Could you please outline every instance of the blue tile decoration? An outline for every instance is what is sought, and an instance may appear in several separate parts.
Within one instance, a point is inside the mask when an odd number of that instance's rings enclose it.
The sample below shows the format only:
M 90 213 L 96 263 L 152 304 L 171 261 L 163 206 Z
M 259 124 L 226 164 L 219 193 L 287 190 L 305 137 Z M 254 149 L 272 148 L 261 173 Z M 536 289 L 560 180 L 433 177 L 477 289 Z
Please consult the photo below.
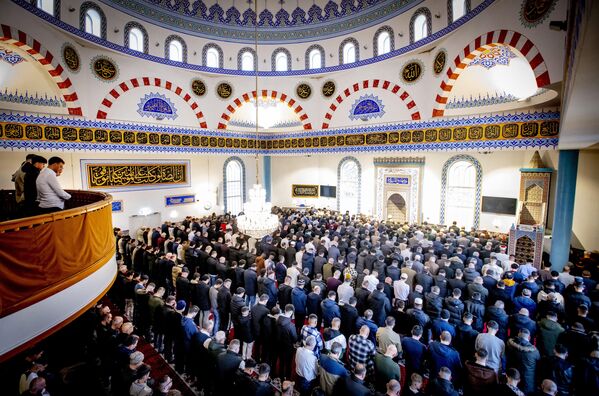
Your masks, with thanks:
M 272 54 L 271 57 L 271 67 L 272 71 L 276 71 L 276 58 L 278 54 L 282 52 L 286 55 L 287 59 L 287 70 L 291 70 L 292 68 L 292 59 L 290 51 L 283 47 L 278 47 L 280 48 L 275 49 Z
M 422 0 L 330 0 L 323 8 L 313 3 L 307 10 L 298 6 L 292 10 L 281 7 L 275 11 L 276 7 L 262 8 L 263 4 L 258 11 L 257 25 L 260 29 L 260 40 L 273 44 L 287 41 L 304 42 L 333 37 L 346 33 L 348 29 L 355 31 L 378 24 L 409 10 Z M 213 38 L 217 37 L 221 40 L 252 43 L 254 39 L 254 28 L 256 17 L 252 4 L 248 3 L 248 8 L 242 10 L 243 2 L 238 8 L 234 5 L 225 10 L 217 3 L 208 7 L 206 1 L 174 0 L 153 0 L 149 1 L 133 0 L 110 0 L 110 6 L 116 9 L 167 29 L 203 37 Z
M 208 43 L 203 47 L 202 52 L 202 65 L 206 68 L 210 70 L 213 70 L 213 68 L 208 68 L 207 65 L 207 53 L 210 48 L 214 48 L 218 52 L 219 58 L 218 57 L 219 64 L 219 68 L 223 70 L 224 64 L 224 56 L 222 48 L 217 44 L 215 43 Z
M 414 23 L 416 18 L 420 15 L 424 15 L 426 18 L 428 32 L 428 36 L 418 42 L 426 41 L 424 40 L 432 35 L 432 17 L 431 13 L 429 9 L 425 7 L 421 7 L 415 11 L 409 22 L 410 38 L 410 42 L 411 44 L 415 43 Z
M 124 46 L 128 48 L 130 47 L 129 38 L 131 29 L 136 28 L 140 30 L 142 34 L 143 38 L 143 53 L 148 54 L 149 50 L 149 37 L 147 31 L 141 24 L 137 22 L 131 21 L 126 24 L 124 28 Z
M 340 43 L 339 48 L 339 64 L 341 65 L 345 64 L 344 55 L 343 51 L 344 47 L 347 43 L 351 43 L 354 45 L 355 53 L 355 62 L 358 62 L 360 59 L 360 48 L 359 43 L 355 38 L 351 37 L 347 37 Z
M 453 8 L 452 6 L 453 2 L 457 1 L 461 1 L 465 3 L 465 12 L 466 14 L 470 12 L 471 8 L 471 1 L 469 0 L 447 0 L 447 8 L 448 24 L 451 24 L 453 21 Z
M 499 104 L 507 103 L 519 100 L 518 98 L 511 94 L 505 92 L 500 93 L 481 95 L 474 97 L 471 94 L 469 98 L 464 98 L 463 96 L 459 98 L 455 97 L 448 101 L 446 105 L 446 109 L 453 109 L 468 108 L 481 107 Z
M 374 118 L 380 118 L 385 114 L 383 101 L 373 94 L 366 94 L 368 95 L 363 95 L 358 98 L 351 107 L 349 117 L 351 120 L 355 120 L 359 119 L 363 121 L 367 121 Z
M 226 172 L 227 166 L 230 162 L 234 161 L 238 162 L 241 167 L 241 180 L 242 202 L 245 203 L 246 201 L 246 170 L 244 162 L 240 157 L 235 156 L 231 156 L 224 162 L 223 167 L 223 199 L 224 211 L 226 214 L 228 210 L 227 207 L 227 183 Z
M 510 60 L 517 57 L 508 46 L 500 45 L 491 48 L 484 51 L 475 57 L 470 63 L 467 67 L 476 66 L 481 66 L 487 69 L 490 69 L 498 65 L 509 66 Z
M 80 5 L 79 24 L 79 31 L 88 36 L 93 37 L 97 39 L 97 37 L 85 32 L 85 19 L 87 10 L 92 9 L 98 12 L 100 16 L 101 20 L 101 39 L 106 41 L 107 35 L 107 26 L 106 17 L 104 13 L 100 7 L 92 1 L 87 1 Z M 54 18 L 61 22 L 59 18 Z M 43 19 L 48 19 L 47 17 Z
M 192 204 L 196 202 L 196 198 L 195 194 L 189 194 L 185 195 L 165 196 L 165 207 L 180 205 L 188 204 Z
M 175 120 L 178 117 L 176 108 L 172 101 L 164 95 L 157 93 L 150 93 L 143 96 L 139 102 L 137 111 L 141 116 L 153 118 L 158 120 L 167 119 Z
M 357 213 L 360 213 L 361 205 L 362 192 L 361 188 L 362 188 L 361 182 L 362 168 L 360 163 L 358 159 L 352 156 L 346 156 L 340 160 L 337 170 L 337 210 L 340 210 L 341 181 L 341 171 L 342 167 L 346 162 L 350 161 L 355 163 L 358 169 L 357 191 L 358 191 L 358 209 Z
M 21 93 L 16 89 L 10 92 L 5 88 L 4 92 L 0 92 L 0 102 L 16 103 L 21 104 L 37 106 L 62 107 L 66 107 L 66 103 L 61 96 L 49 96 L 45 93 L 42 97 L 36 92 L 33 96 L 26 91 L 25 93 Z
M 165 57 L 166 59 L 170 59 L 170 43 L 175 40 L 181 43 L 182 49 L 182 63 L 187 63 L 188 55 L 187 45 L 183 38 L 177 35 L 170 35 L 166 38 L 165 43 Z
M 107 41 L 104 33 L 102 39 L 85 32 L 82 24 L 79 29 L 39 10 L 25 0 L 10 0 L 14 3 L 43 20 L 71 34 L 114 51 L 161 64 L 195 71 L 233 75 L 253 76 L 257 73 L 232 69 L 221 68 L 217 70 L 202 65 L 174 62 L 164 58 L 131 50 L 121 45 Z M 262 77 L 296 76 L 303 75 L 314 75 L 352 69 L 384 61 L 407 53 L 429 44 L 456 30 L 477 16 L 497 0 L 485 0 L 462 18 L 421 40 L 380 56 L 363 59 L 358 62 L 344 65 L 324 66 L 324 55 L 323 59 L 323 67 L 319 69 L 308 69 L 308 62 L 305 69 L 290 70 L 286 72 L 260 71 L 256 74 Z M 355 31 L 363 29 L 367 26 L 360 25 Z M 285 42 L 295 42 L 291 39 Z
M 122 212 L 123 210 L 123 201 L 121 200 L 113 200 L 112 203 L 112 211 L 113 213 L 118 212 Z
M 11 50 L 0 47 L 0 60 L 5 62 L 11 65 L 12 66 L 14 66 L 22 62 L 27 62 L 25 61 L 27 60 L 17 53 Z
M 456 162 L 461 161 L 466 161 L 472 163 L 475 167 L 476 171 L 474 213 L 473 227 L 477 229 L 479 228 L 481 207 L 482 183 L 482 167 L 479 161 L 475 158 L 469 155 L 464 154 L 460 154 L 450 158 L 445 163 L 442 170 L 441 202 L 440 209 L 440 224 L 445 224 L 445 215 L 447 195 L 447 177 L 449 168 Z
M 281 121 L 272 125 L 269 129 L 288 128 L 296 127 L 296 128 L 304 126 L 301 121 Z M 230 126 L 253 129 L 255 130 L 256 125 L 254 121 L 247 121 L 231 119 L 227 125 Z M 263 127 L 258 127 L 261 128 Z
M 53 0 L 54 5 L 53 9 L 54 13 L 53 16 L 57 18 L 60 18 L 61 14 L 61 0 Z M 32 4 L 36 5 L 37 4 L 37 0 L 30 0 Z M 42 11 L 41 8 L 40 11 Z
M 394 30 L 389 26 L 384 25 L 379 28 L 378 28 L 374 35 L 373 40 L 373 56 L 375 57 L 379 56 L 378 51 L 378 38 L 381 33 L 386 32 L 389 34 L 390 42 L 390 51 L 394 51 L 395 49 L 395 45 Z

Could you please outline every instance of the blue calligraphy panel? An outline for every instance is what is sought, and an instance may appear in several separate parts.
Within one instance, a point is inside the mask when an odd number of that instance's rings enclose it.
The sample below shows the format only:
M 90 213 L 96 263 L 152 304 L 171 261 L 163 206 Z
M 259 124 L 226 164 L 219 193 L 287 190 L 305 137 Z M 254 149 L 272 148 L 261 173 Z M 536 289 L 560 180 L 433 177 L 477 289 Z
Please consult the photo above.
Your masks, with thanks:
M 397 177 L 387 176 L 385 180 L 386 184 L 391 184 L 408 185 L 409 183 L 409 178 L 407 177 Z
M 355 101 L 350 110 L 349 118 L 353 120 L 359 119 L 365 121 L 372 118 L 382 117 L 385 113 L 384 108 L 383 101 L 374 95 L 370 94 L 361 96 Z
M 165 206 L 172 206 L 184 204 L 188 204 L 195 203 L 196 199 L 194 194 L 189 194 L 191 195 L 187 195 L 169 196 L 165 197 Z
M 118 200 L 112 202 L 112 212 L 122 212 L 123 210 L 123 201 Z

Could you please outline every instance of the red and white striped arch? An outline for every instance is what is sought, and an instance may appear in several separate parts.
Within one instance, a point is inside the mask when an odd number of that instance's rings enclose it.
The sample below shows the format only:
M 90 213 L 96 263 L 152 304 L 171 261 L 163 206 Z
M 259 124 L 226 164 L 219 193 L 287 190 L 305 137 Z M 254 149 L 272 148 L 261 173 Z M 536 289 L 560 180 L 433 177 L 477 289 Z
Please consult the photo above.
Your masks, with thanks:
M 288 105 L 296 114 L 303 125 L 303 130 L 311 130 L 312 126 L 307 114 L 300 104 L 297 101 L 286 94 L 278 91 L 270 90 L 261 90 L 260 93 L 262 98 L 267 98 L 276 99 Z M 226 129 L 231 117 L 241 106 L 257 96 L 256 91 L 246 93 L 235 99 L 226 107 L 226 111 L 222 114 L 218 125 L 218 129 Z
M 139 77 L 120 82 L 112 89 L 109 92 L 102 101 L 96 117 L 98 119 L 106 119 L 108 112 L 118 98 L 127 92 L 138 88 L 150 86 L 162 88 L 172 92 L 183 99 L 190 107 L 194 113 L 199 123 L 201 128 L 207 128 L 207 124 L 203 114 L 198 105 L 192 98 L 190 94 L 177 85 L 165 79 L 149 77 Z
M 73 115 L 82 116 L 82 109 L 79 103 L 78 96 L 73 87 L 73 85 L 64 69 L 56 58 L 38 41 L 26 33 L 10 26 L 3 24 L 1 25 L 2 31 L 0 41 L 9 44 L 16 46 L 25 51 L 38 61 L 42 66 L 50 75 L 52 79 L 56 84 L 64 100 L 67 104 L 68 114 Z
M 447 70 L 446 75 L 440 85 L 440 90 L 435 99 L 435 107 L 432 114 L 433 117 L 443 116 L 445 107 L 451 91 L 454 86 L 456 81 L 461 73 L 472 61 L 477 56 L 484 51 L 499 44 L 508 45 L 518 50 L 528 61 L 535 75 L 537 86 L 540 88 L 550 84 L 550 79 L 548 69 L 540 52 L 533 42 L 520 33 L 509 30 L 495 30 L 482 35 L 478 37 L 466 46 L 461 53 L 456 56 L 453 63 Z
M 421 118 L 420 113 L 416 104 L 407 91 L 400 86 L 387 80 L 371 79 L 373 80 L 363 80 L 365 81 L 355 83 L 350 87 L 343 90 L 341 94 L 336 97 L 330 105 L 324 121 L 322 125 L 322 129 L 328 129 L 330 121 L 342 102 L 351 95 L 361 90 L 373 88 L 387 90 L 398 96 L 405 104 L 410 113 L 412 120 L 420 120 Z

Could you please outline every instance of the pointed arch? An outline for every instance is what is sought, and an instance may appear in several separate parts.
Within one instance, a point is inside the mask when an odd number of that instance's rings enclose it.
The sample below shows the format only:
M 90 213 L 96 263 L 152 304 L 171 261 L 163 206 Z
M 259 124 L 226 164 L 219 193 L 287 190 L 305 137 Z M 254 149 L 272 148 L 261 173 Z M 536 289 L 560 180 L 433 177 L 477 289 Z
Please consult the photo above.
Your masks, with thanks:
M 341 94 L 336 97 L 330 105 L 324 121 L 322 125 L 322 129 L 328 129 L 330 121 L 341 103 L 351 95 L 361 90 L 371 88 L 377 88 L 387 90 L 398 96 L 405 104 L 407 109 L 411 112 L 411 120 L 420 120 L 421 118 L 418 108 L 416 104 L 407 91 L 398 85 L 386 80 L 373 79 L 355 83 L 341 92 Z
M 448 68 L 445 76 L 442 81 L 435 100 L 435 106 L 433 110 L 432 116 L 435 117 L 443 116 L 449 95 L 461 73 L 472 61 L 477 56 L 482 52 L 499 44 L 507 45 L 516 49 L 526 58 L 534 73 L 537 85 L 540 88 L 550 84 L 550 79 L 548 69 L 543 57 L 534 43 L 521 33 L 509 30 L 495 30 L 482 35 L 478 37 L 468 44 L 455 58 L 452 65 Z
M 287 104 L 297 115 L 300 121 L 302 122 L 304 130 L 311 130 L 312 126 L 307 114 L 300 104 L 297 101 L 286 94 L 278 91 L 270 90 L 261 90 L 261 97 L 266 98 L 278 99 L 280 101 Z M 256 91 L 252 91 L 246 93 L 235 99 L 226 107 L 226 111 L 222 115 L 217 129 L 227 129 L 227 125 L 233 113 L 234 113 L 244 104 L 253 98 L 257 98 L 257 94 Z
M 40 63 L 49 74 L 58 87 L 64 100 L 67 104 L 68 114 L 73 115 L 83 116 L 82 109 L 76 92 L 71 81 L 68 77 L 64 69 L 58 60 L 59 58 L 55 57 L 38 41 L 24 32 L 10 26 L 1 24 L 2 31 L 0 42 L 4 42 L 18 47 L 24 50 Z
M 170 81 L 158 78 L 144 77 L 141 77 L 123 81 L 118 84 L 112 89 L 109 92 L 102 101 L 96 116 L 97 119 L 106 119 L 108 112 L 116 100 L 122 95 L 128 91 L 136 89 L 143 86 L 152 86 L 162 88 L 171 91 L 181 98 L 187 103 L 194 113 L 199 123 L 201 128 L 207 128 L 207 125 L 204 116 L 197 103 L 193 101 L 191 95 L 180 87 Z
M 456 155 L 447 160 L 443 166 L 442 173 L 440 216 L 439 220 L 440 224 L 445 224 L 446 210 L 448 176 L 449 170 L 456 162 L 463 161 L 471 163 L 475 168 L 475 182 L 474 201 L 473 228 L 478 229 L 480 224 L 482 181 L 482 167 L 479 161 L 470 155 L 460 154 L 461 155 Z

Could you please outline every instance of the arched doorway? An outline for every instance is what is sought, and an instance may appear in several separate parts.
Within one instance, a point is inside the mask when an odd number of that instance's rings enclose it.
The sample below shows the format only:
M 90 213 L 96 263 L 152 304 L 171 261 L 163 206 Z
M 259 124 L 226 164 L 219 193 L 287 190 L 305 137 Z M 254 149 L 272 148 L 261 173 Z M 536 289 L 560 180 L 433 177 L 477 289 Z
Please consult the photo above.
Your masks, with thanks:
M 405 199 L 398 193 L 393 193 L 387 200 L 386 206 L 387 210 L 387 220 L 392 222 L 399 223 L 403 223 L 407 221 L 407 207 Z

